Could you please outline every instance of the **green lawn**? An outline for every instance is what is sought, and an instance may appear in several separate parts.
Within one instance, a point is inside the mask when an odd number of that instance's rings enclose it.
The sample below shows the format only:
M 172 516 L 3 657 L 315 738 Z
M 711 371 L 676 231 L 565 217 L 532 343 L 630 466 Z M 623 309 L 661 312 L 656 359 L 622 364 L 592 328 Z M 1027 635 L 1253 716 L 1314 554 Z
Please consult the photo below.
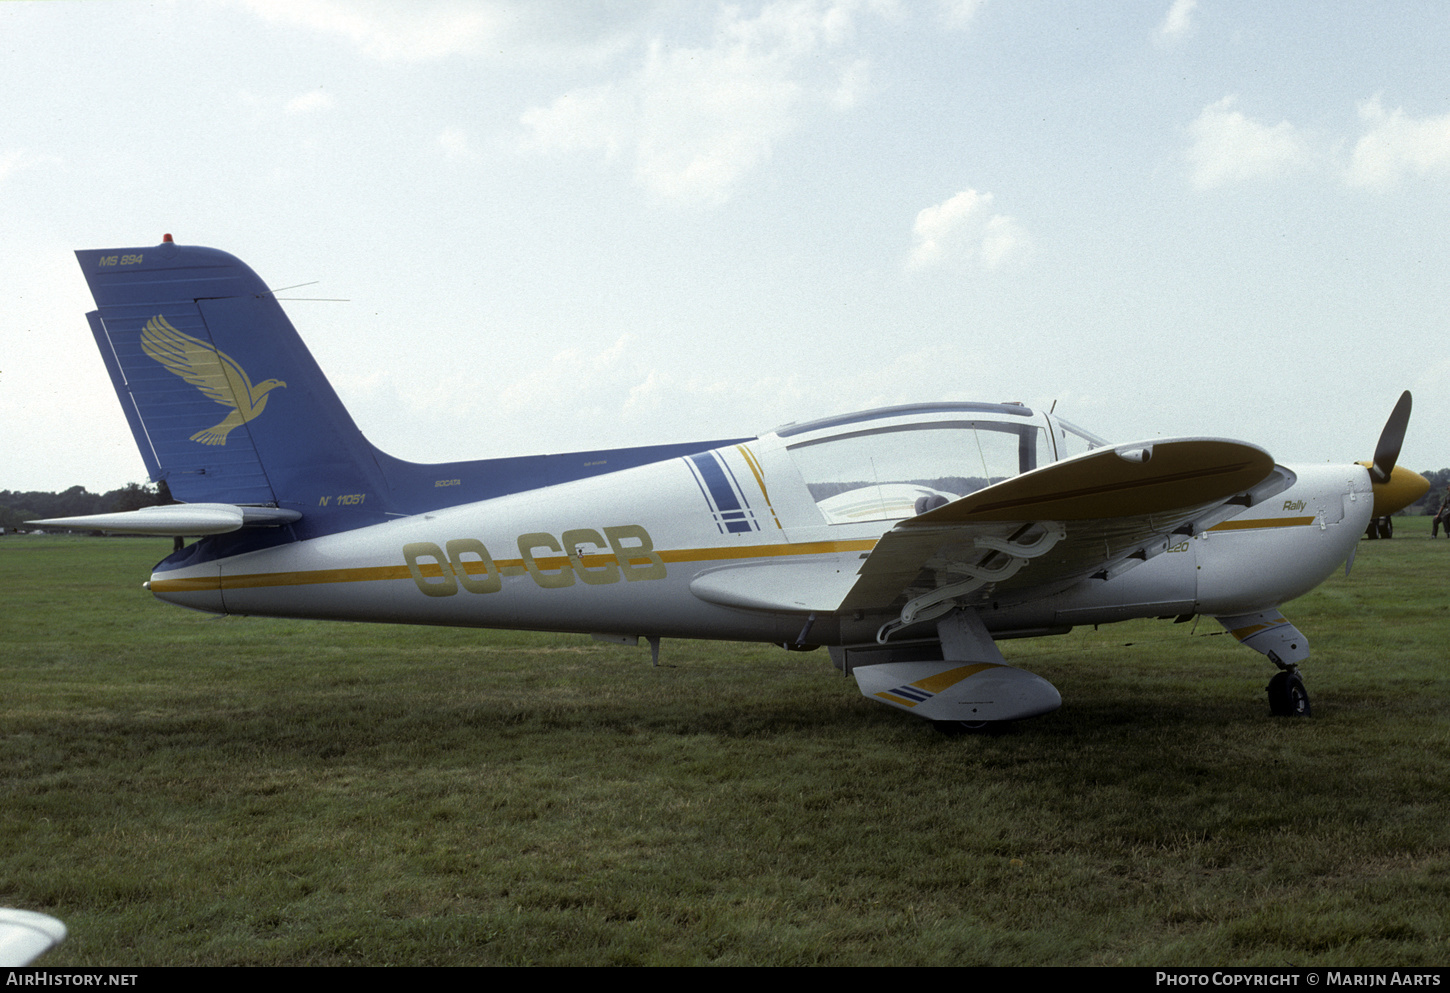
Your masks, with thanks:
M 1450 898 L 1450 739 L 1445 672 L 1450 541 L 1428 541 L 1428 519 L 1406 518 L 1393 541 L 1361 542 L 1354 571 L 1284 609 L 1315 648 L 1304 670 L 1316 717 L 1269 719 L 1263 688 L 1274 669 L 1205 620 L 1197 625 L 1146 621 L 1003 645 L 1009 660 L 1048 677 L 1064 694 L 1062 710 L 996 735 L 947 739 L 912 717 L 865 700 L 825 656 L 747 645 L 667 641 L 657 670 L 648 654 L 571 636 L 214 617 L 159 604 L 140 588 L 167 540 L 14 537 L 0 539 L 0 902 L 62 917 L 72 934 L 46 965 L 239 964 L 1445 964 Z

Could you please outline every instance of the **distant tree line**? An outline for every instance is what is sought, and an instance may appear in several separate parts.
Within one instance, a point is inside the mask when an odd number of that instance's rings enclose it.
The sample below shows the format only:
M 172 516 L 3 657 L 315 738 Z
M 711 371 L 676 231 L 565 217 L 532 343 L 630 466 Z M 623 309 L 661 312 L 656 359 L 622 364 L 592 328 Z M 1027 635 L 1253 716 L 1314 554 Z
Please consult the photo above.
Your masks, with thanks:
M 25 521 L 128 511 L 156 505 L 174 503 L 164 481 L 156 485 L 132 483 L 124 487 L 101 494 L 90 493 L 84 486 L 74 486 L 60 493 L 32 491 L 28 492 L 0 490 L 0 528 L 9 529 L 25 526 Z

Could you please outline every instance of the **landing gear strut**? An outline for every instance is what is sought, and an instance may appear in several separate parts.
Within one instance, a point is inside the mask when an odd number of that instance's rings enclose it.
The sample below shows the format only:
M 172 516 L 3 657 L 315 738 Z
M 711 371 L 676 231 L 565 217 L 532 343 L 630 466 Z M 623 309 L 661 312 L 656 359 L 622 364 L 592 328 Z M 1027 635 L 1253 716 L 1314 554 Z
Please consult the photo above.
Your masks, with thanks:
M 1277 609 L 1271 609 L 1250 614 L 1218 617 L 1218 621 L 1241 643 L 1261 653 L 1280 670 L 1267 685 L 1271 713 L 1275 716 L 1291 716 L 1310 717 L 1311 711 L 1310 700 L 1296 666 L 1309 657 L 1308 640 Z
M 1275 716 L 1290 716 L 1307 717 L 1311 716 L 1311 707 L 1309 697 L 1301 677 L 1294 667 L 1290 667 L 1274 676 L 1267 685 L 1271 713 Z

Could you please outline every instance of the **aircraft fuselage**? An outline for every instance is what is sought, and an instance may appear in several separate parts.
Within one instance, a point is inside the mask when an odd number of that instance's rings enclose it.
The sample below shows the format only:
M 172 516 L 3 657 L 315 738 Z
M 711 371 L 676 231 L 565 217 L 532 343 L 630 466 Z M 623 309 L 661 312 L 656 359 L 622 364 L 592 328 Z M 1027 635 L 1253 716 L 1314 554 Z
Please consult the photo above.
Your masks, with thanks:
M 171 569 L 164 562 L 152 578 L 150 590 L 169 602 L 221 613 L 579 632 L 596 634 L 794 642 L 809 619 L 808 644 L 870 643 L 886 615 L 817 609 L 807 588 L 798 604 L 776 601 L 749 607 L 710 593 L 706 577 L 751 566 L 838 577 L 845 586 L 894 519 L 825 524 L 800 475 L 768 437 L 753 442 L 282 545 Z M 999 637 L 1149 616 L 1244 613 L 1276 605 L 1316 587 L 1350 554 L 1370 518 L 1371 494 L 1367 471 L 1352 465 L 1293 467 L 1296 483 L 1271 501 L 1196 535 L 1183 537 L 1143 564 L 1109 580 L 1087 579 L 1053 595 L 1021 603 L 993 603 L 980 611 L 987 628 Z M 751 579 L 746 573 L 738 602 L 747 602 Z M 701 461 L 712 468 L 709 480 L 700 471 Z

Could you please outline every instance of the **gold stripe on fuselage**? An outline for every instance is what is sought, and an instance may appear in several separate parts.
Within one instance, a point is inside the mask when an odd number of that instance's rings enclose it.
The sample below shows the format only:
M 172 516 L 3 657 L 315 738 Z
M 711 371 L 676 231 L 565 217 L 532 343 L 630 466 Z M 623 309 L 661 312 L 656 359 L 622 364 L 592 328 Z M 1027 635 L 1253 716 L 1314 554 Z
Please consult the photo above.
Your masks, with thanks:
M 154 579 L 149 585 L 153 593 L 182 592 L 382 581 L 410 578 L 409 568 L 404 564 L 292 572 L 260 573 L 177 579 Z M 666 550 L 654 551 L 664 563 L 676 563 L 825 554 L 856 551 L 869 551 L 876 545 L 876 538 L 854 540 L 810 542 L 782 545 L 725 547 Z M 567 555 L 534 558 L 535 567 L 543 570 L 565 568 L 571 564 Z M 617 563 L 615 556 L 607 554 L 584 555 L 580 560 L 587 568 Z M 494 560 L 499 571 L 518 570 L 521 575 L 525 569 L 523 558 Z M 439 563 L 419 563 L 422 574 L 429 577 L 443 575 Z
M 291 572 L 281 572 L 175 579 L 153 579 L 149 589 L 154 593 L 187 592 L 222 589 L 239 589 L 384 581 L 409 578 L 410 572 L 405 564 Z M 678 563 L 826 554 L 855 551 L 870 551 L 876 546 L 876 538 L 842 541 L 826 541 L 764 546 L 733 546 L 655 551 L 664 563 Z M 1209 531 L 1228 531 L 1309 526 L 1316 520 L 1313 516 L 1229 520 L 1215 526 Z M 535 558 L 535 566 L 540 569 L 557 569 L 569 566 L 569 557 L 561 555 Z M 525 570 L 523 559 L 496 559 L 498 569 L 511 575 L 523 575 Z M 607 553 L 581 556 L 581 563 L 590 568 L 616 563 L 616 557 Z M 442 576 L 438 563 L 424 563 L 419 565 L 425 577 Z
M 1213 531 L 1222 531 L 1295 527 L 1312 525 L 1316 517 L 1310 516 L 1299 517 L 1246 519 L 1233 519 L 1216 525 L 1208 530 Z

